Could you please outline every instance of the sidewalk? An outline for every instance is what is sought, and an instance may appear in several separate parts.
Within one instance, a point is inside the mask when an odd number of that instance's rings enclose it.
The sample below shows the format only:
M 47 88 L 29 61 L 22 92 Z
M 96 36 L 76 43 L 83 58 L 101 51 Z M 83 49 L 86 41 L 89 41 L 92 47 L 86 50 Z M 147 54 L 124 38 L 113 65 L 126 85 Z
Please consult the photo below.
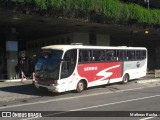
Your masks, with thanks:
M 154 74 L 147 74 L 146 76 L 141 78 L 138 80 L 137 79 L 137 83 L 147 83 L 156 82 L 160 82 L 160 77 L 157 78 L 156 79 Z
M 28 79 L 24 78 L 23 81 L 20 77 L 19 79 L 0 79 L 0 82 L 17 82 L 28 81 L 32 81 L 32 79 Z

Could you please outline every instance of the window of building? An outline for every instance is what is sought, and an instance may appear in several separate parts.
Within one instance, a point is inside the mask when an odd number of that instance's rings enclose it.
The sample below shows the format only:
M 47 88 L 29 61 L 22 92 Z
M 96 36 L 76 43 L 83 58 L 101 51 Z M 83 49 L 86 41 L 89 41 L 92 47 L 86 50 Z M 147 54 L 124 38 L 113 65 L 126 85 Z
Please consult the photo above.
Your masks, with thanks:
M 61 44 L 62 44 L 66 43 L 64 42 L 64 38 L 61 39 Z
M 37 46 L 37 43 L 34 43 L 34 47 L 36 50 Z
M 66 42 L 68 44 L 70 44 L 70 38 L 68 36 Z
M 55 41 L 53 40 L 51 40 L 51 45 L 54 45 L 55 43 Z
M 89 44 L 92 45 L 96 45 L 97 43 L 95 42 L 97 42 L 96 38 L 96 34 L 92 33 L 90 33 L 89 36 Z
M 59 40 L 57 38 L 56 43 L 57 44 L 59 44 Z
M 27 47 L 28 49 L 28 51 L 31 47 L 31 46 L 29 43 Z

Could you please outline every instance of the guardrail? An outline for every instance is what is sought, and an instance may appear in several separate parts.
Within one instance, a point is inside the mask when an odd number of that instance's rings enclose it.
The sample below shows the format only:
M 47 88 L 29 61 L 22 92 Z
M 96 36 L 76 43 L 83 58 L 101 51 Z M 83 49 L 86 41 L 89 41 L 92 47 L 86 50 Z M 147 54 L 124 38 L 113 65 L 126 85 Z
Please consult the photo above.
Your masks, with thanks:
M 33 79 L 33 73 L 25 73 L 25 75 L 23 71 L 22 71 L 21 71 L 21 72 L 15 75 L 15 74 L 11 76 L 16 76 L 11 79 L 17 79 L 21 78 L 22 74 L 22 73 L 23 72 L 23 74 L 24 78 L 29 79 Z M 0 74 L 0 80 L 7 80 L 8 79 L 8 75 L 10 74 L 2 74 L 4 73 Z

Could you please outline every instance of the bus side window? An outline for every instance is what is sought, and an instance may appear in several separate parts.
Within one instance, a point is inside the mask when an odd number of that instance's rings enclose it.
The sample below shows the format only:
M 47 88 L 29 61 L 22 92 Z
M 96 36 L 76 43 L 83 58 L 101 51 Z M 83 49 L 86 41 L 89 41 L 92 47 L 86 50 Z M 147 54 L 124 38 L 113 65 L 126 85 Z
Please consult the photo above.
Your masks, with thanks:
M 82 51 L 79 51 L 79 62 L 84 62 L 84 56 Z
M 141 60 L 145 59 L 146 57 L 146 51 L 144 50 L 137 50 L 136 53 L 136 59 Z
M 91 50 L 87 50 L 87 53 L 85 59 L 86 57 L 86 62 L 90 62 L 92 59 L 92 54 Z
M 79 62 L 90 62 L 91 60 L 91 54 L 92 56 L 91 50 L 80 50 L 79 53 Z
M 127 55 L 126 50 L 118 50 L 118 56 L 119 60 L 127 60 Z
M 73 72 L 75 68 L 77 57 L 77 50 L 75 49 L 71 50 L 66 51 L 66 52 L 63 59 L 64 59 L 64 62 L 62 63 L 61 78 L 64 78 L 70 76 Z
M 105 51 L 103 50 L 93 50 L 93 56 L 92 60 L 97 62 L 102 61 L 106 60 L 105 59 Z
M 140 58 L 140 51 L 138 49 L 136 52 L 136 59 L 139 60 Z
M 109 61 L 116 61 L 117 60 L 116 57 L 116 51 L 114 50 L 107 50 L 106 53 L 106 60 Z
M 104 61 L 105 59 L 105 52 L 106 51 L 102 50 L 101 49 L 99 59 L 100 61 Z
M 88 62 L 90 59 L 89 58 L 90 54 L 89 51 L 85 50 L 83 50 L 83 54 L 84 62 Z
M 128 59 L 126 60 L 134 60 L 135 58 L 135 51 L 133 50 L 128 50 L 127 53 L 127 57 Z
M 140 59 L 142 59 L 142 60 L 146 58 L 146 52 L 147 51 L 144 50 L 140 51 Z

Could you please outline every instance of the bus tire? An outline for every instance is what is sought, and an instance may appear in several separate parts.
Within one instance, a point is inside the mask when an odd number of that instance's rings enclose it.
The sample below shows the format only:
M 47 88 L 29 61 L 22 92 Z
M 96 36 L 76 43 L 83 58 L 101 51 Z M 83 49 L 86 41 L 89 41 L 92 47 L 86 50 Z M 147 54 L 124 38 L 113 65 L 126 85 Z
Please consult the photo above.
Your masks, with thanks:
M 80 92 L 84 91 L 86 87 L 84 81 L 80 80 L 82 81 L 79 81 L 77 85 L 76 92 L 80 93 Z
M 128 83 L 129 79 L 129 75 L 127 74 L 126 73 L 123 77 L 122 82 L 124 84 Z

